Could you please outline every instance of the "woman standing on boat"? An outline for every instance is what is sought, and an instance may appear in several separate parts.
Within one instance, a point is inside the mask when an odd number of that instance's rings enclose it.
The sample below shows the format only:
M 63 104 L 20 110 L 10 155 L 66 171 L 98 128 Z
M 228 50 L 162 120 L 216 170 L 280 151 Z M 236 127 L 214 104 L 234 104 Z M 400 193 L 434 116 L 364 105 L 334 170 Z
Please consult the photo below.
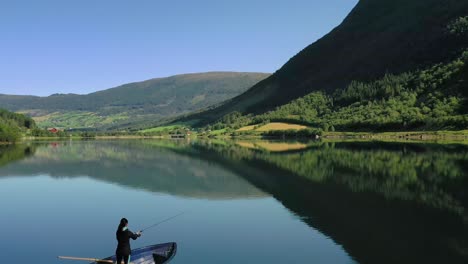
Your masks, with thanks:
M 122 260 L 123 260 L 125 264 L 128 264 L 130 260 L 131 249 L 130 246 L 130 238 L 134 240 L 141 236 L 141 231 L 134 233 L 129 230 L 128 229 L 128 221 L 126 218 L 122 218 L 116 232 L 116 239 L 117 237 L 118 245 L 116 250 L 116 254 L 117 264 L 121 264 Z

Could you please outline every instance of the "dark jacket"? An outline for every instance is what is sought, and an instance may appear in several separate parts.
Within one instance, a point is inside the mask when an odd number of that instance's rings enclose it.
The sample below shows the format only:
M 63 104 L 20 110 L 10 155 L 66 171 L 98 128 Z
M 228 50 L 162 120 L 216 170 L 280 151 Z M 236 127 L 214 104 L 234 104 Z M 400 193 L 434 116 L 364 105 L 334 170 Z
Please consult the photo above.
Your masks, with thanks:
M 130 241 L 130 237 L 134 240 L 136 240 L 140 235 L 135 234 L 129 230 L 128 229 L 124 231 L 119 229 L 116 233 L 116 237 L 118 242 L 118 245 L 116 251 L 116 255 L 118 255 L 127 256 L 131 254 Z

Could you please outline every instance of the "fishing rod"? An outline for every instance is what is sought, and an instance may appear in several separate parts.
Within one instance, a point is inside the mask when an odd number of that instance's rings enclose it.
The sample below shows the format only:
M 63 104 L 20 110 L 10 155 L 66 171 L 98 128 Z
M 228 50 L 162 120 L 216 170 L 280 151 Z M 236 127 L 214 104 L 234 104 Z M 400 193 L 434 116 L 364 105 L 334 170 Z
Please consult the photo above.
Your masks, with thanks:
M 74 257 L 64 256 L 58 256 L 59 259 L 75 260 L 82 261 L 92 262 L 99 263 L 108 263 L 112 264 L 115 263 L 111 260 L 105 260 L 93 258 Z
M 185 213 L 186 212 L 183 212 L 178 214 L 163 220 L 159 222 L 145 228 L 139 231 L 142 232 L 149 229 L 157 226 L 163 223 L 173 219 Z

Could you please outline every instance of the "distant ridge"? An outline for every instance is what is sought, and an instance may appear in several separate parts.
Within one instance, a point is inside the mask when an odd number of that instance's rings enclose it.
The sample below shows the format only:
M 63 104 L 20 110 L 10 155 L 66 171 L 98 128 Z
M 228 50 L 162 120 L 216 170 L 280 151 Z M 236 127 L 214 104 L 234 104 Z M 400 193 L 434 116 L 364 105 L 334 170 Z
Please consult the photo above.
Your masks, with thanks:
M 14 95 L 0 95 L 0 108 L 27 113 L 33 116 L 41 126 L 58 126 L 72 128 L 109 128 L 130 127 L 137 123 L 142 124 L 146 122 L 152 122 L 173 116 L 199 110 L 231 98 L 242 93 L 258 82 L 269 76 L 269 74 L 263 73 L 231 72 L 208 72 L 206 73 L 198 73 L 184 74 L 163 78 L 156 78 L 140 82 L 129 83 L 113 88 L 84 95 L 70 94 L 55 94 L 46 97 Z

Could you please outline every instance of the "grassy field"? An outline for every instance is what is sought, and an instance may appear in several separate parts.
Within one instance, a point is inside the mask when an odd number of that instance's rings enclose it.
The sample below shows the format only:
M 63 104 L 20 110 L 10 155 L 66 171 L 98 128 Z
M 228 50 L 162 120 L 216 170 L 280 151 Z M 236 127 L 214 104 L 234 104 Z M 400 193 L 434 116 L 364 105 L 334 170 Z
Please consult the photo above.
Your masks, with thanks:
M 238 132 L 247 131 L 253 131 L 251 130 L 262 132 L 280 130 L 300 130 L 309 128 L 309 127 L 301 125 L 287 123 L 277 122 L 274 122 L 258 127 L 254 125 L 248 126 L 243 127 L 237 130 Z
M 218 129 L 220 130 L 215 130 L 210 132 L 210 135 L 221 135 L 225 133 L 226 131 L 226 129 Z
M 246 131 L 250 131 L 255 129 L 256 125 L 251 125 L 249 126 L 245 126 L 241 128 L 240 128 L 237 130 L 235 130 L 239 132 Z
M 92 112 L 78 111 L 62 112 L 44 113 L 39 113 L 32 111 L 22 111 L 26 114 L 31 114 L 39 127 L 43 128 L 54 127 L 65 129 L 74 128 L 72 129 L 83 128 L 92 128 L 108 124 L 112 124 L 119 121 L 128 119 L 129 117 L 124 113 L 117 114 L 108 116 L 101 116 L 96 113 Z

